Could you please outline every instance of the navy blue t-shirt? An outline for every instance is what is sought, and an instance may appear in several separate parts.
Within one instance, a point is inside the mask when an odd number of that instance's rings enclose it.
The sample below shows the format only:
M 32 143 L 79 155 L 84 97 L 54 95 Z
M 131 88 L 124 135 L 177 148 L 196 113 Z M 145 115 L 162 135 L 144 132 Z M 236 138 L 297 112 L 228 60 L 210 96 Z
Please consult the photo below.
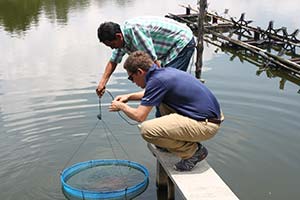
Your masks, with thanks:
M 208 88 L 197 79 L 191 75 L 185 72 L 170 67 L 166 68 L 159 68 L 154 64 L 149 70 L 146 75 L 146 82 L 145 93 L 141 101 L 141 105 L 148 106 L 158 106 L 162 103 L 166 104 L 175 110 L 179 114 L 186 116 L 199 121 L 210 118 L 220 118 L 220 106 L 216 98 Z

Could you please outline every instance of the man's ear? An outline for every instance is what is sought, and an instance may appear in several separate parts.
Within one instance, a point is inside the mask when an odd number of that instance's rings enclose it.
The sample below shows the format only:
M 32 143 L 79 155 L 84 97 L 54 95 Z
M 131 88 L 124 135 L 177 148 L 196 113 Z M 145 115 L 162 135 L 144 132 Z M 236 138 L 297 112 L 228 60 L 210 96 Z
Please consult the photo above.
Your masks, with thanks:
M 137 71 L 137 73 L 142 74 L 144 71 L 140 68 L 138 68 Z
M 123 36 L 122 33 L 116 33 L 115 36 L 115 38 L 119 40 L 123 40 Z
M 148 72 L 140 68 L 138 68 L 137 70 L 137 74 L 138 73 L 143 75 L 147 73 Z

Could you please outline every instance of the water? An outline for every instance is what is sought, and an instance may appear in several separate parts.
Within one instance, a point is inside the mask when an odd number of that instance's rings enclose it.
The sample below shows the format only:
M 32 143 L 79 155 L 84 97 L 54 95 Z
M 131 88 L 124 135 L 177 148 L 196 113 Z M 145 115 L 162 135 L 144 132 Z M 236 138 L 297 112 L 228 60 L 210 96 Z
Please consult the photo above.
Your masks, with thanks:
M 60 187 L 59 173 L 66 166 L 87 160 L 116 158 L 133 160 L 146 166 L 150 172 L 150 183 L 147 190 L 136 199 L 157 199 L 155 184 L 156 161 L 148 150 L 136 127 L 129 125 L 115 113 L 109 113 L 107 107 L 112 99 L 107 93 L 102 100 L 102 117 L 109 129 L 101 123 L 97 124 L 98 102 L 95 89 L 110 54 L 110 49 L 98 43 L 95 31 L 101 22 L 111 20 L 122 23 L 127 18 L 144 15 L 158 15 L 163 16 L 169 12 L 174 13 L 185 12 L 178 4 L 190 4 L 195 5 L 196 1 L 187 0 L 183 1 L 109 0 L 73 0 L 47 1 L 1 0 L 0 5 L 0 171 L 0 199 L 8 200 L 13 199 L 65 199 Z M 300 106 L 299 81 L 277 72 L 262 71 L 256 66 L 246 61 L 242 62 L 236 57 L 231 60 L 231 55 L 216 51 L 216 46 L 205 45 L 203 78 L 219 99 L 226 118 L 218 135 L 213 139 L 204 143 L 210 152 L 207 160 L 240 199 L 299 199 L 300 193 L 298 189 L 299 181 L 300 150 L 299 119 Z M 246 12 L 246 19 L 254 20 L 253 24 L 266 28 L 270 20 L 274 20 L 275 27 L 286 26 L 289 33 L 300 27 L 297 0 L 276 1 L 266 0 L 241 1 L 233 0 L 226 0 L 221 2 L 209 2 L 209 9 L 222 14 L 225 8 L 229 8 L 229 15 L 239 18 L 241 12 Z M 111 79 L 107 87 L 114 96 L 126 92 L 139 91 L 136 87 L 126 79 L 126 74 L 121 65 Z M 81 143 L 82 145 L 73 158 L 69 160 Z

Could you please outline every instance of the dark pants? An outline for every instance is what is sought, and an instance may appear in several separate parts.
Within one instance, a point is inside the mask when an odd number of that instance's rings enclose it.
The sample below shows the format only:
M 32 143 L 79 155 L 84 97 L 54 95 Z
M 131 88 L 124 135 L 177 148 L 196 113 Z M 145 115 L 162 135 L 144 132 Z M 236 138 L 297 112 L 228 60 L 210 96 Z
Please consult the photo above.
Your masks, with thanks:
M 174 60 L 173 60 L 169 63 L 163 66 L 164 67 L 171 67 L 184 71 L 186 71 L 188 68 L 190 60 L 194 52 L 196 44 L 194 38 L 192 38 L 192 39 L 183 49 Z M 160 117 L 161 115 L 159 111 L 158 107 L 156 107 L 156 111 L 155 115 L 156 117 Z
M 192 38 L 192 39 L 183 49 L 178 55 L 177 57 L 167 64 L 162 67 L 171 67 L 184 71 L 186 71 L 189 65 L 190 60 L 194 52 L 196 44 L 194 38 Z

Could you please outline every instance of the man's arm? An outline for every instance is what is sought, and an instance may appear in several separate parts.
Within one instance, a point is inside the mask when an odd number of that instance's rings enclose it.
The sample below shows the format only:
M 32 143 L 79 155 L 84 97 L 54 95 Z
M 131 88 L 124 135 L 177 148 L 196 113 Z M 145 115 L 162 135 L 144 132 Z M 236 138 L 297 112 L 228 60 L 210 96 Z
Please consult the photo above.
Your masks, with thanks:
M 112 112 L 116 111 L 120 111 L 120 110 L 124 112 L 128 117 L 136 121 L 141 122 L 145 121 L 147 118 L 152 108 L 152 106 L 146 106 L 140 105 L 136 108 L 131 107 L 125 103 L 117 101 L 113 101 L 110 107 L 109 106 L 109 111 L 113 111 Z
M 130 118 L 136 121 L 141 122 L 145 121 L 150 112 L 152 108 L 152 106 L 146 106 L 140 105 L 136 108 L 131 107 L 129 106 L 125 103 L 123 102 L 127 102 L 129 100 L 140 100 L 144 95 L 144 91 L 139 92 L 133 93 L 126 95 L 121 95 L 115 98 L 115 100 L 113 100 L 110 107 L 109 106 L 109 110 L 113 112 L 118 111 L 122 111 Z
M 139 91 L 141 92 L 137 92 L 128 94 L 120 95 L 116 96 L 114 100 L 117 101 L 119 101 L 125 103 L 128 101 L 133 100 L 133 101 L 136 100 L 141 100 L 144 95 L 144 91 Z
M 101 96 L 103 95 L 105 91 L 105 87 L 112 73 L 113 73 L 117 66 L 117 63 L 110 61 L 109 61 L 106 66 L 104 73 L 102 76 L 101 80 L 100 80 L 97 89 L 96 87 L 96 92 L 99 97 L 103 97 Z

